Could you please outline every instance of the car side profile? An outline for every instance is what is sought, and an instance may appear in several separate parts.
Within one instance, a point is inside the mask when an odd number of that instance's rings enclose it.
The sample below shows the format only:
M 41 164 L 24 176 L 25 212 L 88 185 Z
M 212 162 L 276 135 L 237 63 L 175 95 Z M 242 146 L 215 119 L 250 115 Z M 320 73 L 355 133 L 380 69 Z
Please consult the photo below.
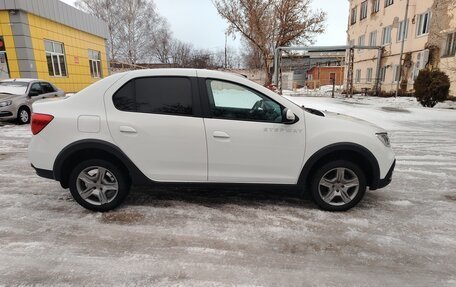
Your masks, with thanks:
M 64 92 L 48 82 L 36 79 L 8 79 L 0 81 L 0 120 L 16 120 L 20 124 L 25 124 L 30 122 L 33 102 L 42 99 L 52 97 L 64 96 Z
M 164 183 L 217 185 L 258 184 L 269 186 L 281 185 L 292 186 L 309 193 L 320 208 L 331 211 L 343 211 L 352 208 L 363 198 L 367 188 L 373 190 L 385 187 L 391 181 L 395 160 L 386 131 L 372 124 L 347 116 L 305 108 L 249 80 L 234 74 L 215 71 L 190 69 L 158 69 L 127 72 L 113 75 L 101 80 L 72 96 L 58 101 L 41 101 L 33 105 L 32 128 L 33 135 L 29 148 L 29 158 L 38 175 L 59 181 L 63 188 L 69 188 L 74 199 L 85 208 L 96 211 L 108 211 L 120 205 L 127 195 L 132 184 L 137 185 Z

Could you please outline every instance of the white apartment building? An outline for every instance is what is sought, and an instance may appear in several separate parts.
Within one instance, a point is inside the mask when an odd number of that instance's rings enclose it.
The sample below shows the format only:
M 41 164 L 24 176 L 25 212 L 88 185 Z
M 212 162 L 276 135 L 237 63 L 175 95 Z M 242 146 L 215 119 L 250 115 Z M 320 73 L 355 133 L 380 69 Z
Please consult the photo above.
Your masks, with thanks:
M 373 89 L 378 84 L 380 89 L 385 92 L 395 92 L 399 80 L 401 43 L 405 31 L 405 36 L 401 88 L 405 91 L 413 91 L 413 84 L 420 70 L 426 67 L 431 59 L 432 51 L 429 47 L 429 37 L 433 15 L 432 9 L 434 0 L 410 0 L 407 19 L 405 19 L 406 4 L 407 0 L 350 0 L 350 13 L 347 33 L 348 33 L 348 45 L 375 46 L 382 46 L 383 50 L 379 68 L 377 64 L 378 50 L 355 50 L 353 70 L 353 85 L 356 92 L 365 89 Z

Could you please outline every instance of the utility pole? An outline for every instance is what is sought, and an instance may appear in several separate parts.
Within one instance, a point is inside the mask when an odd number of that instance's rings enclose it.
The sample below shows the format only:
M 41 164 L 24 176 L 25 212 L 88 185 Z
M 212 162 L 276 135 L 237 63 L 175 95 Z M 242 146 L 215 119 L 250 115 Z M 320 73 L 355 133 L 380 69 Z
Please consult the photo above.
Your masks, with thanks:
M 406 8 L 404 22 L 404 28 L 402 32 L 401 39 L 401 49 L 399 63 L 399 76 L 398 78 L 396 90 L 395 97 L 398 97 L 400 86 L 402 75 L 402 70 L 403 68 L 402 61 L 404 50 L 405 38 L 407 34 L 408 26 L 408 18 L 409 4 L 410 0 L 407 0 L 406 4 Z

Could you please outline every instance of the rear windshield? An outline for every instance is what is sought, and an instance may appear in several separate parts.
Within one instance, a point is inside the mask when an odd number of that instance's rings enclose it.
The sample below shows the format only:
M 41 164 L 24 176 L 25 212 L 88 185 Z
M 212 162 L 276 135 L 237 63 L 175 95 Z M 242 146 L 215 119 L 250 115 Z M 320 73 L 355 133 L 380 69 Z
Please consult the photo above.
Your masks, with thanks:
M 0 82 L 0 93 L 9 94 L 25 94 L 27 90 L 28 84 L 28 82 L 4 81 L 6 82 Z

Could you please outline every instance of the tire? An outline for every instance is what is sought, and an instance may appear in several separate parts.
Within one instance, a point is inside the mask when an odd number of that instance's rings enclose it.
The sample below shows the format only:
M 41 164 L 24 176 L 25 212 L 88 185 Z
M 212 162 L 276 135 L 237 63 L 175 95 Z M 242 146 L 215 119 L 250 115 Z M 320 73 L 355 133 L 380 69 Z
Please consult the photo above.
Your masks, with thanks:
M 331 211 L 345 211 L 350 209 L 358 204 L 364 196 L 366 191 L 366 177 L 363 171 L 355 164 L 346 160 L 336 160 L 322 165 L 314 174 L 311 184 L 311 193 L 314 201 L 322 210 Z
M 29 109 L 25 107 L 21 107 L 18 111 L 17 116 L 17 122 L 22 125 L 30 123 L 31 114 Z
M 74 199 L 83 207 L 90 210 L 100 212 L 104 212 L 117 208 L 124 200 L 129 192 L 130 186 L 130 182 L 123 169 L 108 161 L 99 159 L 91 159 L 82 162 L 75 166 L 70 175 L 69 182 L 70 191 Z M 99 174 L 103 175 L 100 180 Z

